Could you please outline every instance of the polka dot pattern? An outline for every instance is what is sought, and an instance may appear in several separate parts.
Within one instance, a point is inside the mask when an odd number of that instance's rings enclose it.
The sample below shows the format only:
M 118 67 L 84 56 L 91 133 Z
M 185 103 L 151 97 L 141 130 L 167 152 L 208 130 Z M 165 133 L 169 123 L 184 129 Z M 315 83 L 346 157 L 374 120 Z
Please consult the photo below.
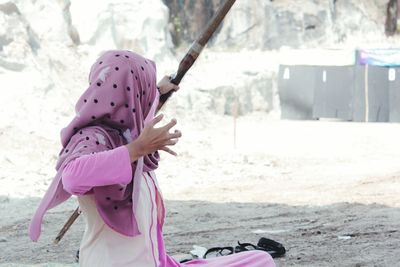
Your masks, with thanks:
M 61 133 L 63 148 L 58 164 L 81 155 L 88 155 L 96 157 L 98 152 L 109 150 L 128 143 L 126 134 L 134 139 L 139 136 L 144 126 L 144 121 L 153 119 L 158 100 L 159 94 L 156 88 L 156 70 L 154 62 L 132 52 L 119 50 L 105 52 L 91 68 L 89 79 L 89 86 L 76 104 L 75 109 L 77 115 Z M 113 229 L 122 234 L 131 236 L 135 233 L 134 222 L 125 218 L 132 218 L 135 202 L 135 197 L 139 194 L 133 189 L 139 187 L 132 185 L 142 178 L 139 170 L 140 175 L 133 178 L 129 185 L 112 185 L 93 188 L 97 206 L 102 218 L 106 218 L 105 222 Z M 156 153 L 143 157 L 143 164 L 133 164 L 133 176 L 136 168 L 143 171 L 148 172 L 157 168 L 159 157 Z

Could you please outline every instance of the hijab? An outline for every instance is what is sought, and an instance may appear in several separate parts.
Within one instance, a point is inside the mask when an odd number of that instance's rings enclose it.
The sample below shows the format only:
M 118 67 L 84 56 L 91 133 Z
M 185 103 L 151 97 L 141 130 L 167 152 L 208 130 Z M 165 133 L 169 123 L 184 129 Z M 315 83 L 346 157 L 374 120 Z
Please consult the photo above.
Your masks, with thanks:
M 46 211 L 66 201 L 71 195 L 64 190 L 62 183 L 62 173 L 66 165 L 73 160 L 81 156 L 100 152 L 118 147 L 132 141 L 138 137 L 146 124 L 154 118 L 159 96 L 156 86 L 156 67 L 154 62 L 130 51 L 113 50 L 105 52 L 91 67 L 89 78 L 89 86 L 79 99 L 75 106 L 75 115 L 71 122 L 61 131 L 61 142 L 63 147 L 60 153 L 56 167 L 57 173 L 48 189 L 31 221 L 29 232 L 31 240 L 36 241 L 40 236 L 42 220 Z M 126 236 L 137 236 L 139 232 L 135 216 L 143 172 L 150 172 L 158 167 L 159 156 L 158 151 L 140 158 L 132 164 L 132 180 L 128 185 L 118 184 L 98 187 L 94 187 L 91 191 L 94 195 L 97 210 L 104 221 L 109 227 Z

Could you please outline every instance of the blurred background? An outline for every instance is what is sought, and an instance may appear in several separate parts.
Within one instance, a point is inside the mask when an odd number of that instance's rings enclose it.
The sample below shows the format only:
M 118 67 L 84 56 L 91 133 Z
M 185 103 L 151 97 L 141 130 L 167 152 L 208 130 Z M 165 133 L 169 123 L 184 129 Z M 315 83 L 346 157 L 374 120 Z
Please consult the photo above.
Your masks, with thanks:
M 194 243 L 205 247 L 234 244 L 238 240 L 255 243 L 261 234 L 281 241 L 290 249 L 287 257 L 277 261 L 281 266 L 395 266 L 400 261 L 398 244 L 400 213 L 399 144 L 400 128 L 400 72 L 400 1 L 390 0 L 238 0 L 180 85 L 181 90 L 172 97 L 163 110 L 167 117 L 176 117 L 184 136 L 176 148 L 179 155 L 176 159 L 164 153 L 158 175 L 170 210 L 166 236 L 167 247 L 172 254 L 188 253 Z M 223 0 L 117 0 L 113 1 L 43 0 L 0 0 L 0 136 L 0 255 L 0 266 L 15 266 L 53 262 L 72 265 L 84 226 L 80 220 L 60 247 L 53 247 L 50 242 L 76 205 L 74 199 L 51 212 L 46 222 L 42 239 L 37 245 L 27 240 L 26 229 L 33 212 L 55 173 L 54 166 L 60 149 L 59 132 L 73 116 L 75 103 L 88 84 L 89 68 L 101 52 L 112 49 L 132 50 L 157 62 L 158 77 L 175 72 L 181 59 L 191 44 L 216 12 Z
M 321 66 L 350 66 L 370 63 L 364 57 L 382 56 L 390 59 L 381 64 L 399 63 L 400 58 L 396 50 L 385 50 L 392 48 L 396 49 L 399 38 L 397 34 L 397 2 L 383 0 L 351 1 L 238 1 L 235 5 L 182 85 L 183 90 L 179 98 L 169 105 L 177 109 L 184 109 L 186 113 L 197 113 L 199 106 L 207 105 L 207 110 L 222 115 L 232 113 L 232 100 L 237 99 L 239 115 L 255 112 L 275 114 L 278 119 L 283 108 L 284 116 L 295 117 L 287 108 L 287 102 L 294 101 L 291 109 L 301 118 L 312 118 L 313 114 L 305 114 L 312 104 L 315 91 L 322 90 L 312 85 L 313 81 L 303 84 L 298 84 L 297 73 L 304 77 L 312 78 L 316 70 L 302 67 L 306 65 Z M 39 132 L 46 130 L 59 132 L 59 125 L 65 125 L 65 118 L 70 116 L 76 99 L 85 88 L 90 66 L 101 52 L 110 49 L 130 49 L 157 61 L 159 75 L 169 74 L 176 71 L 178 63 L 191 43 L 204 28 L 220 4 L 222 0 L 194 1 L 144 1 L 50 1 L 1 1 L 1 83 L 8 88 L 2 98 L 1 108 L 10 115 L 2 119 L 5 125 L 14 125 L 18 121 L 25 121 L 30 129 Z M 302 88 L 297 96 L 293 96 L 287 80 L 307 88 Z M 342 78 L 346 72 L 345 68 L 327 68 Z M 282 68 L 279 76 L 279 67 L 298 64 L 301 68 Z M 280 105 L 279 88 L 284 102 Z M 43 126 L 39 121 L 48 124 L 49 128 Z M 187 99 L 197 98 L 189 104 Z M 298 104 L 303 110 L 295 109 Z M 326 74 L 330 83 L 330 73 Z

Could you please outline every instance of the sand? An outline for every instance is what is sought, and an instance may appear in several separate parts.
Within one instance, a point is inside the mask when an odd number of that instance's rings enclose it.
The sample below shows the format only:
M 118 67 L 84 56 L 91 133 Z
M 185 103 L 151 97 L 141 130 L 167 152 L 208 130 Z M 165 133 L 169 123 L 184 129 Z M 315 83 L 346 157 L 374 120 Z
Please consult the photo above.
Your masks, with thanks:
M 177 121 L 184 135 L 175 150 L 180 154 L 177 158 L 164 154 L 157 173 L 168 211 L 165 232 L 166 247 L 170 254 L 187 254 L 194 244 L 208 248 L 214 246 L 234 246 L 237 241 L 255 243 L 262 236 L 274 239 L 284 244 L 287 249 L 287 256 L 276 260 L 277 266 L 396 266 L 400 261 L 400 161 L 400 124 L 339 122 L 335 121 L 287 121 L 271 120 L 262 115 L 255 114 L 237 119 L 236 147 L 233 137 L 233 118 L 205 114 L 188 116 Z M 58 246 L 51 242 L 76 205 L 76 200 L 72 199 L 48 213 L 45 219 L 42 236 L 38 243 L 30 242 L 27 235 L 27 226 L 35 208 L 54 174 L 54 166 L 59 147 L 57 134 L 46 136 L 15 127 L 0 128 L 0 139 L 2 167 L 0 173 L 0 266 L 74 266 L 74 256 L 84 229 L 83 219 L 79 218 Z

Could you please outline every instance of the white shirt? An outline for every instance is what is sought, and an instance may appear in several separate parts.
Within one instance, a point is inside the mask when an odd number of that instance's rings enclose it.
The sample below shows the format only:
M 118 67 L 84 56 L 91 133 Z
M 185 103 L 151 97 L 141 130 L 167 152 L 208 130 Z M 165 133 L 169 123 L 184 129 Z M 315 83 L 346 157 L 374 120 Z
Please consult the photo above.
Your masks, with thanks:
M 159 261 L 157 235 L 157 216 L 156 193 L 155 184 L 152 179 L 148 174 L 144 174 L 141 185 L 137 212 L 135 215 L 141 235 L 133 237 L 125 236 L 111 229 L 102 219 L 98 213 L 93 195 L 86 195 L 78 197 L 79 204 L 86 222 L 86 228 L 81 242 L 80 251 L 80 258 L 79 265 L 83 267 L 126 267 L 130 266 L 141 267 L 153 267 L 159 265 Z

